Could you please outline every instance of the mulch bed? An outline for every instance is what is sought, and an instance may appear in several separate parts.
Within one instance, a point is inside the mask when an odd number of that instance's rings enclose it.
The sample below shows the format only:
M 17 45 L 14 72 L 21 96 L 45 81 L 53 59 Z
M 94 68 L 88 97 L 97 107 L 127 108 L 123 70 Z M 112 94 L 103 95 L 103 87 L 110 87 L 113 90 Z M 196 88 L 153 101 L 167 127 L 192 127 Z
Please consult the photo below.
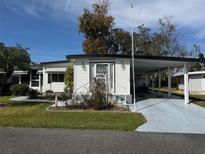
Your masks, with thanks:
M 124 113 L 129 112 L 131 111 L 127 108 L 115 106 L 113 107 L 112 107 L 108 109 L 96 110 L 92 108 L 82 109 L 72 109 L 68 107 L 48 107 L 47 110 L 53 112 L 126 112 Z

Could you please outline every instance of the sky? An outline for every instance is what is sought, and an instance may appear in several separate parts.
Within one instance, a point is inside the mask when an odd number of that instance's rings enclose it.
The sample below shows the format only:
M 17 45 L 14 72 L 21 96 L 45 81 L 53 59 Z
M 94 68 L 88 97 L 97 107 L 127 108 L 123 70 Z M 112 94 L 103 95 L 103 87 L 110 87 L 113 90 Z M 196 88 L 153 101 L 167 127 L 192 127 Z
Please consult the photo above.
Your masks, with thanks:
M 73 54 L 79 54 L 83 53 L 82 45 L 83 39 L 83 35 L 79 33 L 78 26 L 78 18 L 83 12 L 83 8 L 92 9 L 92 3 L 97 0 L 0 0 L 0 42 L 4 42 L 8 46 L 13 46 L 17 43 L 24 47 L 28 46 L 32 61 L 37 63 L 47 61 L 60 60 L 64 60 L 66 55 Z M 176 26 L 180 42 L 185 45 L 187 49 L 191 49 L 194 43 L 201 46 L 201 50 L 205 52 L 205 1 L 203 0 L 110 0 L 110 8 L 109 12 L 115 19 L 115 27 L 122 28 L 130 31 L 131 27 L 131 13 L 130 4 L 134 3 L 134 14 L 133 18 L 134 24 L 134 29 L 136 32 L 138 25 L 142 24 L 154 30 L 158 31 L 158 18 L 171 17 L 172 21 Z

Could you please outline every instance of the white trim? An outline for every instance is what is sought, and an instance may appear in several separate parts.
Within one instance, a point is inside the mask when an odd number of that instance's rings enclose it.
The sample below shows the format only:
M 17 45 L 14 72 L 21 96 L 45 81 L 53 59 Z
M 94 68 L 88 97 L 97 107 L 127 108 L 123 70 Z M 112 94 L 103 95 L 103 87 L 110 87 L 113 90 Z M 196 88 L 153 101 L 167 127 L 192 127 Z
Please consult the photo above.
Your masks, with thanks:
M 159 68 L 158 78 L 159 84 L 158 82 L 158 87 L 159 91 L 158 92 L 160 96 L 161 92 L 161 70 Z
M 168 97 L 172 96 L 171 95 L 171 70 L 169 66 L 168 68 Z
M 201 74 L 205 74 L 205 71 L 197 71 L 193 72 L 188 72 L 189 75 Z

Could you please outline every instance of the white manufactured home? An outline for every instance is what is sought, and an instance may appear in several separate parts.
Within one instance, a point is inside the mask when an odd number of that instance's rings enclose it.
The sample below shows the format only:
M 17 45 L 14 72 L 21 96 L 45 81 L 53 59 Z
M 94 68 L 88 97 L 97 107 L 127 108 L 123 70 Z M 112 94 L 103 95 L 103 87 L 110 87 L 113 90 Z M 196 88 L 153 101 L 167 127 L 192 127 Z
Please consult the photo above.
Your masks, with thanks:
M 38 65 L 31 65 L 32 71 L 14 71 L 11 81 L 14 83 L 24 83 L 28 84 L 31 88 L 36 89 L 43 92 L 50 90 L 54 92 L 64 92 L 65 83 L 64 78 L 65 72 L 68 65 L 73 65 L 74 71 L 74 85 L 73 90 L 75 95 L 85 94 L 89 92 L 93 84 L 95 79 L 100 79 L 105 82 L 108 92 L 114 96 L 119 97 L 123 100 L 124 103 L 133 103 L 133 84 L 132 73 L 131 56 L 125 55 L 114 55 L 90 54 L 86 55 L 70 55 L 66 56 L 67 60 L 59 61 L 43 62 Z M 153 86 L 155 78 L 156 73 L 160 74 L 162 70 L 163 71 L 167 71 L 168 77 L 168 96 L 171 96 L 172 80 L 172 73 L 174 68 L 181 68 L 183 71 L 183 77 L 182 79 L 184 84 L 182 85 L 184 90 L 184 99 L 185 103 L 189 103 L 189 91 L 190 83 L 188 71 L 188 66 L 195 62 L 199 62 L 199 59 L 188 58 L 168 57 L 137 56 L 136 55 L 134 59 L 135 77 L 135 81 L 136 101 L 141 100 L 137 98 L 139 98 L 141 94 L 139 93 L 142 91 L 142 87 L 146 87 Z M 158 75 L 157 84 L 160 91 L 161 85 L 161 80 L 160 75 Z
M 104 81 L 108 88 L 107 88 L 112 95 L 124 97 L 126 103 L 132 103 L 132 96 L 133 92 L 132 79 L 132 73 L 131 56 L 121 55 L 103 55 L 89 54 L 87 55 L 68 55 L 67 58 L 69 60 L 73 63 L 74 69 L 74 93 L 78 95 L 78 94 L 87 93 L 92 86 L 94 79 L 100 79 Z M 168 90 L 169 88 L 168 96 L 171 96 L 171 87 L 172 73 L 172 69 L 178 67 L 182 67 L 184 70 L 184 80 L 185 84 L 184 87 L 185 103 L 189 103 L 188 82 L 188 65 L 200 61 L 197 59 L 189 58 L 167 57 L 161 57 L 139 56 L 135 56 L 134 62 L 135 64 L 135 78 L 136 88 L 137 88 L 143 85 L 147 85 L 147 86 L 151 83 L 150 78 L 153 84 L 153 79 L 152 75 L 160 72 L 166 70 L 168 75 Z M 159 83 L 159 90 L 161 87 L 161 81 L 160 74 L 158 79 Z

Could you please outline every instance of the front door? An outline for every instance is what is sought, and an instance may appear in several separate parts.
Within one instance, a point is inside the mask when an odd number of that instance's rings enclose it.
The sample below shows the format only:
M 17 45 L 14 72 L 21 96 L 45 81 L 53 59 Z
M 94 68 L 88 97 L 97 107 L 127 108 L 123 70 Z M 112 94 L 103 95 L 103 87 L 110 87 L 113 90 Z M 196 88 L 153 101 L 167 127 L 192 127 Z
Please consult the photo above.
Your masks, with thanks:
M 110 92 L 114 92 L 114 74 L 113 76 L 114 72 L 114 64 L 112 63 L 92 63 L 91 66 L 91 81 L 90 83 L 92 84 L 94 79 L 99 80 L 104 83 L 105 83 L 106 89 Z
M 96 64 L 96 78 L 95 76 L 96 80 L 99 80 L 100 82 L 105 84 L 107 90 L 109 90 L 109 86 L 108 73 L 108 64 Z

